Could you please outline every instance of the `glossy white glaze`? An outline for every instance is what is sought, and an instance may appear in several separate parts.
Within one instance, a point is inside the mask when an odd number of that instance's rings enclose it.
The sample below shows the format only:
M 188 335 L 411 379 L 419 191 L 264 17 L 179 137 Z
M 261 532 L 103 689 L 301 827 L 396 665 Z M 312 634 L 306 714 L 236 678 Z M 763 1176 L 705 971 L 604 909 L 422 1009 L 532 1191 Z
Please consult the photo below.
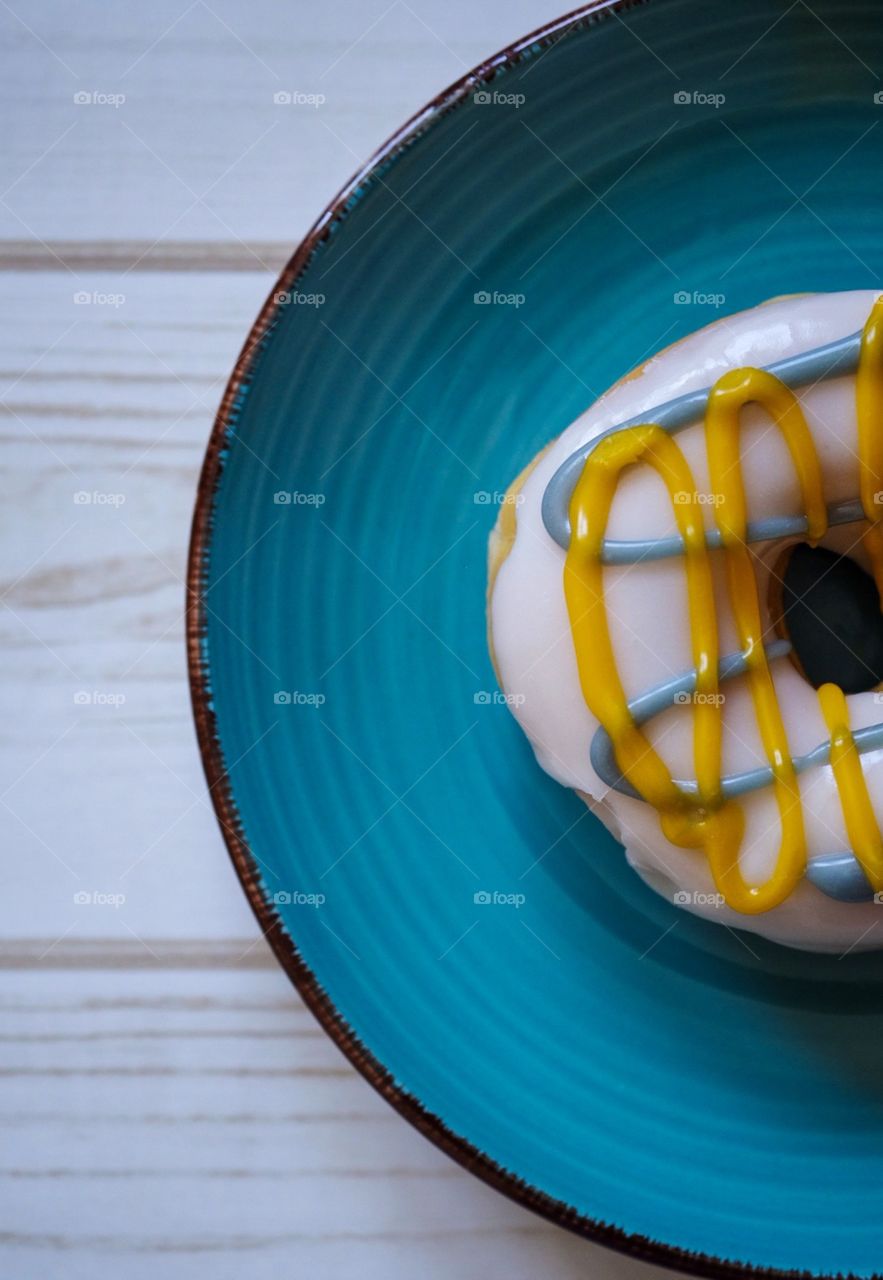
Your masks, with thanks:
M 582 698 L 562 582 L 564 553 L 547 534 L 541 518 L 541 499 L 550 477 L 573 451 L 608 428 L 642 414 L 683 393 L 710 385 L 726 370 L 745 365 L 763 366 L 839 339 L 862 328 L 877 295 L 873 290 L 783 298 L 717 321 L 649 360 L 636 375 L 615 385 L 555 441 L 525 482 L 518 508 L 515 544 L 497 576 L 490 607 L 495 655 L 503 687 L 513 697 L 511 705 L 543 768 L 565 785 L 577 789 L 625 846 L 629 861 L 653 888 L 696 913 L 806 950 L 835 951 L 883 946 L 883 906 L 835 903 L 805 881 L 779 909 L 758 916 L 744 916 L 721 905 L 703 855 L 668 843 L 652 807 L 609 790 L 590 766 L 589 749 L 597 724 Z M 607 569 L 605 582 L 609 627 L 628 698 L 692 667 L 683 562 L 678 558 Z M 859 496 L 853 376 L 802 388 L 798 394 L 820 455 L 828 503 Z M 802 513 L 798 484 L 785 445 L 768 416 L 752 405 L 743 413 L 742 464 L 750 518 Z M 676 533 L 669 495 L 649 467 L 635 467 L 623 478 L 612 509 L 608 536 L 615 539 L 657 538 Z M 833 772 L 825 765 L 800 777 L 810 857 L 849 849 Z M 772 668 L 793 755 L 804 752 L 827 738 L 816 694 L 786 658 Z M 725 685 L 723 763 L 727 773 L 766 763 L 744 679 Z M 746 833 L 742 851 L 742 873 L 759 882 L 770 874 L 779 849 L 779 819 L 771 788 L 745 798 Z M 691 707 L 674 705 L 648 725 L 647 733 L 676 777 L 693 777 Z M 703 424 L 699 420 L 677 436 L 708 506 L 707 525 L 713 526 L 713 496 L 709 493 Z M 771 577 L 787 544 L 775 540 L 755 545 L 760 599 L 766 614 Z M 720 564 L 714 565 L 721 653 L 739 648 Z M 860 545 L 861 524 L 832 529 L 823 543 L 866 564 Z M 883 708 L 870 692 L 848 698 L 853 729 L 883 720 Z M 862 757 L 871 797 L 883 817 L 883 751 Z

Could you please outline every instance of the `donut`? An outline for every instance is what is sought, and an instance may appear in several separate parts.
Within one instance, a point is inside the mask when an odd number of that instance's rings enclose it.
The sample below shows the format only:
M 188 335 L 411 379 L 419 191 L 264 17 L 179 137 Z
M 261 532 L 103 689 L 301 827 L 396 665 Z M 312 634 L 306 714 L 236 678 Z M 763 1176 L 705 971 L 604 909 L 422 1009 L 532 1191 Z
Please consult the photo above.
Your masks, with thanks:
M 545 771 L 578 794 L 624 847 L 627 861 L 649 887 L 691 913 L 803 950 L 842 953 L 883 947 L 883 424 L 883 296 L 873 290 L 785 296 L 716 320 L 647 360 L 618 382 L 524 468 L 507 492 L 489 541 L 488 634 L 492 661 L 506 700 Z

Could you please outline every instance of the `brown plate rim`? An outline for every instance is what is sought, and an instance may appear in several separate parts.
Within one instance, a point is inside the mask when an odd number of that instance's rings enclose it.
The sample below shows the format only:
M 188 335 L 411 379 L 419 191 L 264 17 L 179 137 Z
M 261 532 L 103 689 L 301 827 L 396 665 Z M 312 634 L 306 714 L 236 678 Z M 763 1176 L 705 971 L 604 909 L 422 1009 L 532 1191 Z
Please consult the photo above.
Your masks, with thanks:
M 230 377 L 211 432 L 197 488 L 188 559 L 186 593 L 186 633 L 190 689 L 199 748 L 213 806 L 230 856 L 262 932 L 286 973 L 323 1029 L 375 1090 L 416 1129 L 467 1170 L 520 1205 L 581 1236 L 639 1260 L 694 1275 L 733 1280 L 737 1277 L 767 1277 L 771 1280 L 860 1280 L 840 1273 L 836 1277 L 805 1271 L 758 1267 L 684 1249 L 626 1231 L 582 1213 L 509 1172 L 423 1107 L 418 1098 L 401 1087 L 347 1024 L 297 950 L 296 943 L 262 889 L 257 863 L 247 845 L 216 730 L 209 671 L 203 648 L 206 625 L 204 599 L 215 495 L 221 475 L 226 439 L 235 419 L 239 393 L 249 382 L 280 305 L 276 296 L 292 289 L 335 224 L 345 217 L 354 194 L 378 169 L 390 163 L 444 115 L 464 101 L 477 86 L 490 82 L 499 71 L 517 66 L 532 50 L 539 58 L 560 39 L 598 19 L 661 0 L 594 0 L 553 20 L 491 56 L 431 100 L 375 151 L 319 216 L 283 270 L 253 326 Z M 879 1274 L 861 1280 L 883 1280 Z

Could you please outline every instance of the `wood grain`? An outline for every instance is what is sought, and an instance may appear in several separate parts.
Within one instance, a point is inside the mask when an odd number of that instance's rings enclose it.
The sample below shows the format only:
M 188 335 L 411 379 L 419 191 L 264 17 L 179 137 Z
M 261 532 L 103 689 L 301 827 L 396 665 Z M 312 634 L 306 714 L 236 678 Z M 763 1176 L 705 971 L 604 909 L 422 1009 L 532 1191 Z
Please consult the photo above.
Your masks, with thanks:
M 231 936 L 255 927 L 224 854 L 205 790 L 191 726 L 183 643 L 183 578 L 192 501 L 206 437 L 228 371 L 271 280 L 254 273 L 133 273 L 122 290 L 110 274 L 85 272 L 74 291 L 65 272 L 0 275 L 7 306 L 0 432 L 5 444 L 0 636 L 5 672 L 0 750 L 6 792 L 0 817 L 15 857 L 0 911 L 0 931 L 4 937 L 153 936 Z M 120 906 L 79 905 L 74 895 L 85 892 L 126 898 Z M 74 303 L 75 291 L 92 298 L 123 297 L 121 303 Z
M 157 0 L 152 5 L 116 5 L 111 21 L 101 0 L 83 0 L 74 14 L 62 0 L 42 0 L 29 6 L 0 5 L 0 42 L 7 53 L 0 88 L 0 111 L 18 127 L 5 137 L 7 188 L 0 210 L 0 239 L 54 242 L 175 239 L 202 242 L 296 241 L 353 170 L 389 135 L 428 100 L 486 56 L 555 15 L 541 0 L 512 0 L 477 6 L 462 0 L 302 0 L 287 6 L 264 0 Z M 297 94 L 324 98 L 320 105 L 298 104 Z M 279 92 L 295 99 L 288 105 L 273 101 Z M 76 94 L 91 96 L 92 102 L 76 103 Z
M 0 826 L 7 854 L 0 917 L 0 1274 L 19 1280 L 121 1274 L 132 1280 L 264 1277 L 466 1280 L 652 1276 L 652 1270 L 584 1244 L 511 1205 L 443 1157 L 386 1107 L 318 1029 L 263 944 L 223 848 L 204 786 L 191 723 L 183 648 L 182 581 L 196 476 L 221 389 L 258 308 L 299 237 L 360 162 L 404 119 L 474 62 L 551 16 L 547 0 L 392 0 L 249 0 L 164 0 L 142 5 L 0 3 L 0 110 L 4 119 L 0 222 L 0 436 L 2 443 Z M 322 94 L 321 105 L 277 104 L 277 92 Z
M 24 986 L 19 972 L 0 971 L 0 1119 L 7 1139 L 0 1150 L 0 1249 L 7 1275 L 80 1277 L 119 1266 L 127 1277 L 184 1276 L 191 1278 L 296 1276 L 382 1278 L 414 1275 L 465 1280 L 499 1274 L 530 1280 L 540 1274 L 567 1280 L 589 1274 L 618 1278 L 655 1271 L 594 1249 L 541 1222 L 474 1180 L 404 1124 L 353 1070 L 314 1023 L 262 946 L 260 965 L 243 964 L 241 939 L 213 945 L 202 967 L 185 946 L 172 979 L 168 964 L 126 969 L 127 954 L 106 943 L 103 969 L 81 968 L 71 951 L 65 969 L 32 969 Z

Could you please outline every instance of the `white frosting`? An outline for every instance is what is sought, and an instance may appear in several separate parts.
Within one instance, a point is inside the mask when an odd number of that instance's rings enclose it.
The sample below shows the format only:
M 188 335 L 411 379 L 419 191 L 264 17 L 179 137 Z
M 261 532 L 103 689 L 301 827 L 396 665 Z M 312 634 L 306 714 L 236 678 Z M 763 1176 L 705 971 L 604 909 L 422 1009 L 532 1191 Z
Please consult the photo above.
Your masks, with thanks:
M 590 766 L 589 747 L 597 725 L 582 696 L 562 582 L 564 554 L 543 527 L 540 502 L 549 479 L 571 453 L 609 427 L 643 414 L 683 393 L 708 386 L 729 369 L 747 364 L 761 366 L 836 340 L 862 329 L 878 293 L 860 291 L 786 298 L 721 319 L 650 360 L 636 376 L 613 387 L 554 442 L 523 485 L 514 545 L 498 573 L 490 606 L 495 655 L 504 691 L 519 695 L 511 705 L 543 768 L 565 785 L 587 794 L 592 808 L 624 845 L 630 863 L 654 889 L 698 914 L 803 949 L 838 952 L 883 947 L 883 905 L 836 903 L 804 880 L 785 903 L 770 912 L 748 917 L 719 904 L 704 855 L 668 843 L 653 807 L 608 789 Z M 692 667 L 683 562 L 680 557 L 605 570 L 605 592 L 611 636 L 626 694 L 630 698 Z M 798 394 L 820 456 L 828 503 L 859 496 L 853 376 L 802 388 Z M 802 513 L 801 495 L 786 447 L 768 416 L 752 405 L 743 412 L 741 455 L 750 518 Z M 676 534 L 670 499 L 662 481 L 646 466 L 632 468 L 624 477 L 614 501 L 607 536 L 618 540 Z M 801 779 L 809 857 L 850 849 L 831 767 L 812 768 Z M 773 663 L 772 671 L 792 753 L 803 753 L 828 738 L 815 691 L 786 659 Z M 770 875 L 778 854 L 781 827 L 771 787 L 743 798 L 746 828 L 741 857 L 743 875 L 759 883 Z M 740 678 L 725 685 L 723 760 L 725 774 L 766 764 L 746 683 Z M 693 777 L 691 708 L 674 706 L 647 725 L 646 732 L 676 778 Z M 700 420 L 677 435 L 701 493 L 708 494 L 704 428 Z M 723 576 L 715 563 L 721 654 L 738 648 Z M 883 709 L 870 692 L 848 697 L 853 729 L 883 720 Z M 760 601 L 765 613 L 770 573 L 786 543 L 756 544 Z M 861 757 L 877 817 L 883 818 L 883 751 Z M 823 543 L 867 565 L 857 540 L 863 526 L 833 528 Z

